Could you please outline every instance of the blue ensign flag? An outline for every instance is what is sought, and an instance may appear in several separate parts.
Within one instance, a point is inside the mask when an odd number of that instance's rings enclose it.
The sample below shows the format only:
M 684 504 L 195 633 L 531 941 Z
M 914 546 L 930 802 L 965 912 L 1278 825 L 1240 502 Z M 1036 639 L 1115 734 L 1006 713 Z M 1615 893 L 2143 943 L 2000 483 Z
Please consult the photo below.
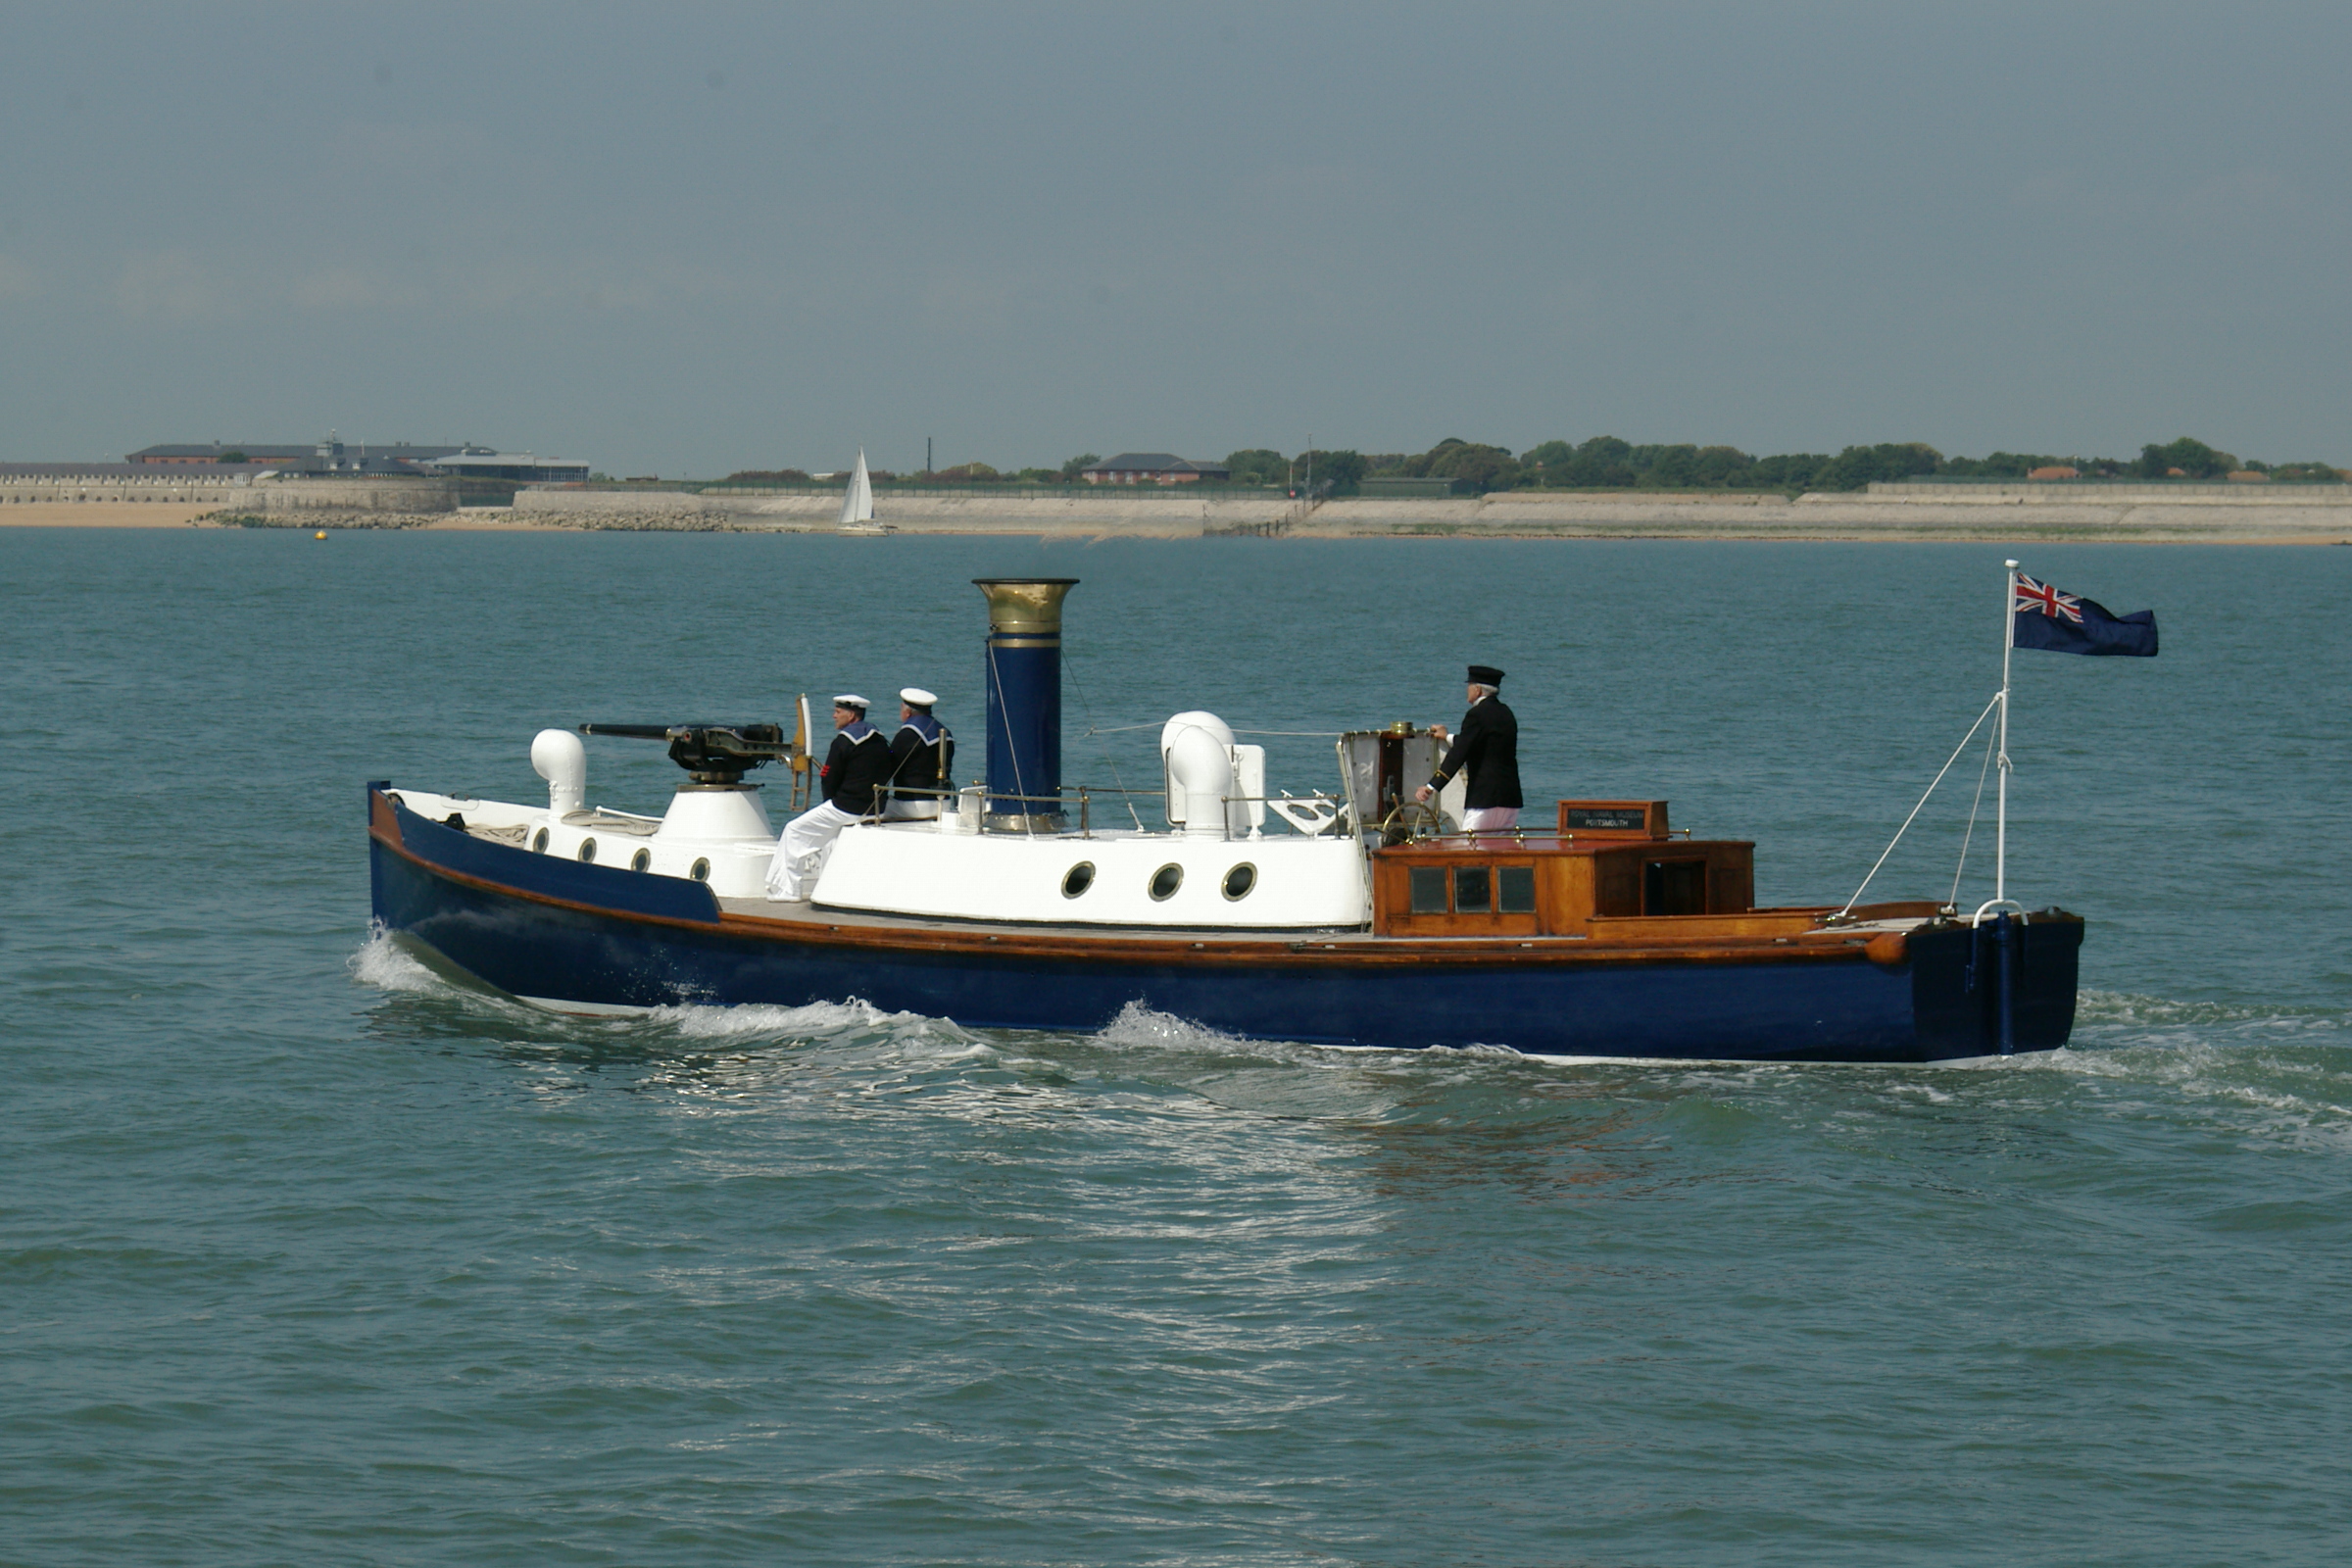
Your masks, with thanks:
M 2013 572 L 2013 647 L 2097 656 L 2155 657 L 2158 652 L 2158 631 L 2152 610 L 2117 617 L 2095 602 L 2059 591 L 2021 572 Z

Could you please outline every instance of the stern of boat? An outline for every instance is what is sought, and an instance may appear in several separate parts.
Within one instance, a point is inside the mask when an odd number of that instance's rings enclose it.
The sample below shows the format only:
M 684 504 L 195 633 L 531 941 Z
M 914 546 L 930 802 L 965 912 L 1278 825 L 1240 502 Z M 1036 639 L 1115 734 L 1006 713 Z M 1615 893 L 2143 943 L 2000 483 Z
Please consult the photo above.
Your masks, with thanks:
M 2085 926 L 2081 916 L 2052 908 L 1978 920 L 1945 920 L 1913 930 L 1907 938 L 1917 1040 L 1925 1060 L 1944 1060 L 1995 1056 L 2058 1049 L 2069 1041 L 2076 1008 L 2079 956 Z

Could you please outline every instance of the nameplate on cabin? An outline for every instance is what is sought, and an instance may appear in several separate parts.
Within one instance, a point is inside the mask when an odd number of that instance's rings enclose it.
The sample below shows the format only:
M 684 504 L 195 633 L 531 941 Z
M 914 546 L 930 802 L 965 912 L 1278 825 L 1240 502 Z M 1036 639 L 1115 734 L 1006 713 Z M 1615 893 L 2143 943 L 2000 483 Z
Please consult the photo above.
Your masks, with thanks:
M 1582 833 L 1663 838 L 1667 836 L 1667 803 L 1662 801 L 1561 801 L 1558 806 L 1558 830 L 1563 836 Z

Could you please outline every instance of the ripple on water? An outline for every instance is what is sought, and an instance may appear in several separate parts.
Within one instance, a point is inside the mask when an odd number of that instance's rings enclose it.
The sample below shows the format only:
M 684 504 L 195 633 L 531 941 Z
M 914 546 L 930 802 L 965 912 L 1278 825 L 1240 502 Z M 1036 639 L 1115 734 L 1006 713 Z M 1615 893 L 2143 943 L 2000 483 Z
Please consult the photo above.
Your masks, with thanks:
M 1237 1039 L 1139 1006 L 1083 1035 L 976 1030 L 857 1004 L 567 1018 L 482 990 L 364 929 L 358 780 L 388 769 L 507 799 L 531 789 L 526 737 L 559 708 L 759 713 L 823 660 L 925 676 L 979 730 L 967 577 L 1029 567 L 1086 576 L 1077 658 L 1104 734 L 1071 737 L 1074 775 L 1128 742 L 1149 778 L 1153 715 L 1195 703 L 1286 728 L 1338 729 L 1446 699 L 1427 640 L 1390 636 L 1397 580 L 1475 582 L 1519 675 L 1528 777 L 1673 796 L 1676 819 L 1755 837 L 1774 900 L 1852 885 L 1970 715 L 1990 662 L 1916 657 L 1975 645 L 1987 548 L 1838 546 L 1111 540 L 1077 560 L 1000 539 L 907 541 L 906 591 L 859 597 L 857 626 L 747 660 L 744 627 L 773 625 L 778 582 L 864 580 L 871 550 L 812 537 L 357 535 L 325 552 L 273 536 L 0 530 L 0 713 L 23 741 L 0 763 L 23 842 L 9 888 L 39 918 L 0 928 L 12 1092 L 0 1224 L 0 1510 L 10 1561 L 791 1562 L 2333 1562 L 2352 1534 L 2352 1147 L 2347 1146 L 2345 705 L 2312 699 L 2311 670 L 2341 667 L 2350 552 L 2071 551 L 2061 580 L 2161 605 L 2173 642 L 2160 662 L 2043 661 L 2029 672 L 2013 826 L 2035 878 L 2097 920 L 2073 1050 L 1950 1068 L 1532 1061 L 1503 1052 L 1359 1053 Z M 56 770 L 56 738 L 149 727 L 160 703 L 202 714 L 151 767 Z M 1965 811 L 1937 801 L 1886 872 L 1908 888 L 1946 888 Z M 675 781 L 659 749 L 612 747 L 596 758 L 599 798 L 656 806 Z M 139 877 L 91 879 L 87 822 L 141 822 Z M 1267 737 L 1284 783 L 1327 777 L 1328 740 Z M 2261 758 L 2264 788 L 2310 809 L 2247 811 L 2245 772 L 2214 758 Z M 1304 612 L 1261 614 L 1271 572 Z M 1788 615 L 1806 596 L 1865 612 Z M 1856 685 L 1856 658 L 1907 674 Z

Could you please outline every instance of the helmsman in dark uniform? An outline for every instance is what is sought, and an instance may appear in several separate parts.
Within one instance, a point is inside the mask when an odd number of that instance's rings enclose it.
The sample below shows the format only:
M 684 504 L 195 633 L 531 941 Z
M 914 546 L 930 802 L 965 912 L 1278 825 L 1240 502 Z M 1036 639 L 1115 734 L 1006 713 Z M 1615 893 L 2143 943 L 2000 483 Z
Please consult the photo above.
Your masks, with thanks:
M 940 815 L 941 792 L 953 789 L 954 736 L 932 715 L 937 697 L 927 690 L 909 687 L 902 690 L 901 726 L 889 744 L 891 799 L 884 814 L 889 820 L 935 819 Z
M 1472 664 L 1467 671 L 1468 711 L 1432 779 L 1417 792 L 1416 799 L 1425 803 L 1467 768 L 1463 825 L 1470 834 L 1507 832 L 1516 828 L 1523 801 L 1516 760 L 1517 724 L 1513 711 L 1498 699 L 1503 672 L 1491 666 Z M 1443 742 L 1449 738 L 1443 725 L 1432 725 L 1432 732 Z
M 828 848 L 844 828 L 877 814 L 888 794 L 891 766 L 889 750 L 879 731 L 866 722 L 867 699 L 851 693 L 834 698 L 833 717 L 837 732 L 819 775 L 822 800 L 785 826 L 768 873 L 766 888 L 770 899 L 798 901 L 809 898 Z

